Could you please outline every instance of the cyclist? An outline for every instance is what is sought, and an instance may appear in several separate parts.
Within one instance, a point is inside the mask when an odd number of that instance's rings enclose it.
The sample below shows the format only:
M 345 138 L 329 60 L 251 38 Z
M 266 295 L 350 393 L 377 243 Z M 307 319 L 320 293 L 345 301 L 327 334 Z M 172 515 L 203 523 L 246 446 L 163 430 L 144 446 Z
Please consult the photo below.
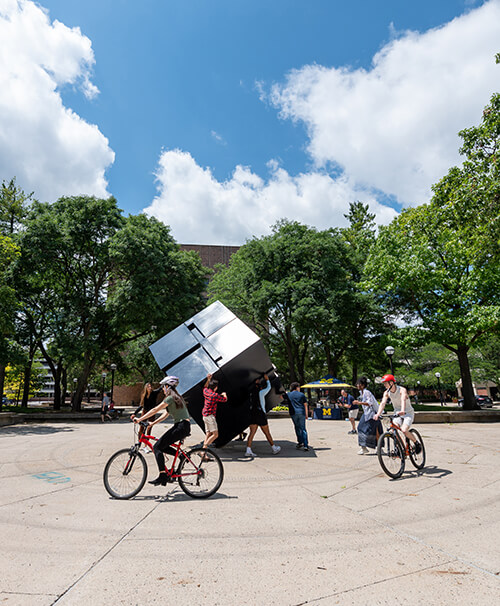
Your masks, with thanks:
M 136 423 L 140 422 L 155 416 L 156 414 L 161 413 L 156 419 L 149 424 L 150 427 L 164 420 L 167 416 L 172 415 L 175 424 L 162 435 L 155 443 L 153 450 L 159 470 L 159 476 L 155 480 L 148 482 L 156 486 L 160 485 L 165 486 L 168 480 L 168 476 L 165 467 L 165 461 L 164 452 L 175 456 L 176 450 L 170 446 L 175 442 L 181 440 L 190 435 L 190 427 L 189 414 L 185 401 L 177 391 L 176 388 L 179 383 L 179 378 L 172 376 L 167 376 L 159 383 L 163 388 L 165 396 L 164 400 L 155 407 L 138 418 L 133 415 L 132 420 Z
M 386 389 L 374 419 L 378 420 L 384 409 L 386 404 L 390 401 L 393 406 L 395 415 L 399 415 L 393 421 L 400 429 L 410 441 L 414 443 L 415 451 L 418 455 L 421 451 L 421 445 L 409 430 L 414 420 L 414 410 L 411 404 L 411 400 L 405 387 L 397 385 L 395 378 L 392 374 L 388 374 L 382 377 L 382 381 Z

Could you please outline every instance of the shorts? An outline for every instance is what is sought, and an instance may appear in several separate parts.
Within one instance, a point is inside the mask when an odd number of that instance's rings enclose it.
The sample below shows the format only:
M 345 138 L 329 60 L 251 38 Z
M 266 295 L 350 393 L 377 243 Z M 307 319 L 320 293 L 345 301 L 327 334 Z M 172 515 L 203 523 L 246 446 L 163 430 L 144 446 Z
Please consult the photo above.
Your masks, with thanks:
M 409 413 L 402 416 L 400 416 L 394 419 L 393 420 L 394 424 L 397 425 L 402 428 L 405 427 L 408 429 L 410 428 L 414 420 L 414 413 Z
M 351 419 L 357 419 L 359 409 L 355 408 L 357 409 L 349 409 L 348 414 L 348 418 Z
M 216 419 L 215 415 L 208 415 L 203 417 L 204 424 L 206 433 L 207 432 L 217 432 L 218 428 Z
M 251 409 L 250 414 L 250 425 L 257 425 L 261 427 L 268 425 L 267 414 L 260 408 Z

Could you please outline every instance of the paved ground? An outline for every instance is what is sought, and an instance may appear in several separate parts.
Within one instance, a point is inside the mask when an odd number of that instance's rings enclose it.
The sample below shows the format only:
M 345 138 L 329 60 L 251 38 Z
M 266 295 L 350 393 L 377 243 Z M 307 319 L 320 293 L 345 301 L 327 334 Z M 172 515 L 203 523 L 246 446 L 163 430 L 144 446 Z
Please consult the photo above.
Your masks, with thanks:
M 136 499 L 124 502 L 110 499 L 102 486 L 102 471 L 109 454 L 132 442 L 131 424 L 53 424 L 12 426 L 0 429 L 0 541 L 0 604 L 11 605 L 218 605 L 298 605 L 449 604 L 490 605 L 500 603 L 500 473 L 499 424 L 421 425 L 428 452 L 428 465 L 421 475 L 410 469 L 400 480 L 392 481 L 382 474 L 375 456 L 357 456 L 356 438 L 347 434 L 348 423 L 337 421 L 310 421 L 308 427 L 314 452 L 296 452 L 289 419 L 273 419 L 271 429 L 283 452 L 273 457 L 261 437 L 254 447 L 260 458 L 247 461 L 242 444 L 235 442 L 221 450 L 226 477 L 219 493 L 207 501 L 190 500 L 179 488 L 158 489 L 148 486 Z M 188 442 L 193 444 L 202 438 L 197 427 Z M 155 475 L 153 457 L 149 456 L 150 478 Z

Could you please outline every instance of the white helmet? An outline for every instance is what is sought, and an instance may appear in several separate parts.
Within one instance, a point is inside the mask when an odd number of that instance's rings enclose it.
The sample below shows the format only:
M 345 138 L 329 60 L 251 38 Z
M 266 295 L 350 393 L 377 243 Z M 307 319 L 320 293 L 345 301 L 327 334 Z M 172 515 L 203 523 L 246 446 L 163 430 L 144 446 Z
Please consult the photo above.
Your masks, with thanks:
M 160 381 L 160 385 L 163 386 L 167 385 L 172 387 L 176 387 L 179 383 L 179 378 L 174 376 L 167 376 Z

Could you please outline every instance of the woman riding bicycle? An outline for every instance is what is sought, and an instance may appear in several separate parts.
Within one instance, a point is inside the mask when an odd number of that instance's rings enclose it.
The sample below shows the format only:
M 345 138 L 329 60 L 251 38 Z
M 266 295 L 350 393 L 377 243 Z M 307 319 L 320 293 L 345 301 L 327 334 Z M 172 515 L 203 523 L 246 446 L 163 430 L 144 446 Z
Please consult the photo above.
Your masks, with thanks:
M 378 420 L 388 402 L 392 403 L 394 410 L 394 414 L 399 416 L 392 421 L 405 435 L 414 445 L 415 451 L 418 455 L 421 451 L 421 444 L 415 438 L 413 434 L 409 431 L 414 419 L 414 411 L 407 390 L 403 387 L 396 384 L 395 378 L 392 374 L 388 374 L 381 378 L 386 389 L 377 412 L 374 419 Z
M 158 405 L 138 418 L 132 417 L 132 419 L 135 423 L 139 423 L 160 413 L 159 417 L 149 424 L 150 427 L 164 420 L 167 416 L 171 415 L 174 421 L 174 425 L 164 433 L 162 437 L 157 440 L 154 446 L 153 450 L 159 470 L 159 476 L 155 480 L 148 482 L 156 486 L 160 485 L 164 486 L 167 484 L 168 476 L 165 469 L 165 460 L 164 453 L 175 455 L 176 451 L 170 446 L 175 442 L 181 440 L 190 435 L 190 428 L 189 413 L 187 409 L 185 400 L 180 395 L 177 391 L 176 388 L 179 383 L 179 378 L 172 376 L 167 376 L 159 383 L 162 385 L 165 396 L 164 400 Z

